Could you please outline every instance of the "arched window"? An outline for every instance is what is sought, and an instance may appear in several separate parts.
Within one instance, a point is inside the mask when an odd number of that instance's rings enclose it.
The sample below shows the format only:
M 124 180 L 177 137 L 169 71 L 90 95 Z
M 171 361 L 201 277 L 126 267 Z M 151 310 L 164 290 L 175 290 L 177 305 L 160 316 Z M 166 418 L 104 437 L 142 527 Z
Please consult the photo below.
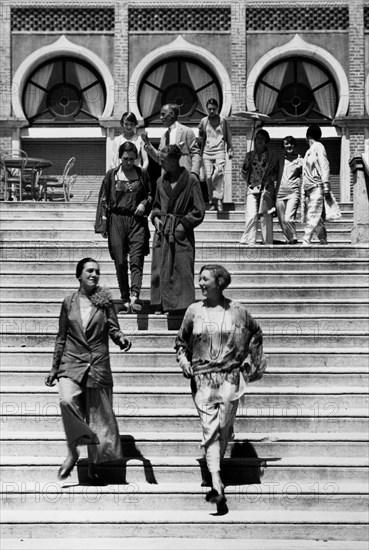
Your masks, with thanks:
M 221 107 L 222 101 L 222 94 L 220 85 L 214 74 L 203 64 L 191 58 L 183 58 L 173 57 L 152 67 L 145 75 L 141 82 L 138 95 L 140 112 L 146 123 L 160 123 L 159 115 L 162 105 L 169 103 L 175 103 L 179 108 L 180 112 L 179 121 L 197 123 L 207 114 L 206 103 L 208 99 L 215 98 Z
M 337 89 L 334 81 L 326 69 L 315 62 L 301 57 L 296 57 L 280 61 L 267 68 L 260 77 L 255 88 L 255 103 L 259 112 L 267 114 L 275 121 L 282 122 L 331 122 L 335 115 L 337 107 Z
M 23 109 L 30 124 L 68 124 L 72 123 L 83 124 L 96 124 L 103 111 L 106 100 L 106 90 L 102 79 L 93 67 L 75 58 L 63 58 L 59 57 L 44 63 L 36 68 L 29 77 L 24 88 L 23 97 Z

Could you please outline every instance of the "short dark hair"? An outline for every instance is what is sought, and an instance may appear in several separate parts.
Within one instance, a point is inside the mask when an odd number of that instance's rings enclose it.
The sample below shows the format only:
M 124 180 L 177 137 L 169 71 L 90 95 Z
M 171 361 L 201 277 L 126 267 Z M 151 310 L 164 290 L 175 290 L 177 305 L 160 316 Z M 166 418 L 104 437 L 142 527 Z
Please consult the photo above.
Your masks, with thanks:
M 164 156 L 170 157 L 178 159 L 182 156 L 182 152 L 180 147 L 175 144 L 171 144 L 173 145 L 167 145 L 159 152 Z
M 82 259 L 77 263 L 76 268 L 76 278 L 79 279 L 81 275 L 85 265 L 86 264 L 90 262 L 97 264 L 99 267 L 99 263 L 95 259 L 88 257 Z
M 179 108 L 176 104 L 170 103 L 164 105 L 161 107 L 166 107 L 171 111 L 173 112 L 173 116 L 177 119 L 179 115 Z
M 283 137 L 282 144 L 282 149 L 284 149 L 284 144 L 285 142 L 289 143 L 295 147 L 297 146 L 297 144 L 296 139 L 292 136 L 289 135 L 284 138 Z
M 135 144 L 129 141 L 126 141 L 120 145 L 118 154 L 119 158 L 121 158 L 124 152 L 133 152 L 135 153 L 135 157 L 137 160 L 138 156 L 138 152 L 137 148 Z
M 218 102 L 215 98 L 211 98 L 207 101 L 206 106 L 207 108 L 208 106 L 209 105 L 215 105 L 217 107 L 219 106 Z
M 322 133 L 321 128 L 317 125 L 312 125 L 310 126 L 309 126 L 306 132 L 306 137 L 309 138 L 309 137 L 315 140 L 315 141 L 319 141 L 321 139 Z
M 138 125 L 138 121 L 135 114 L 132 112 L 125 112 L 122 116 L 120 122 L 120 123 L 123 127 L 123 124 L 126 120 L 133 123 L 137 126 Z
M 222 291 L 230 285 L 231 281 L 231 276 L 229 272 L 223 266 L 216 264 L 208 264 L 201 267 L 199 275 L 205 270 L 210 271 L 214 277 L 218 285 L 220 290 Z
M 257 136 L 260 135 L 264 137 L 265 143 L 269 143 L 270 141 L 270 137 L 269 133 L 265 130 L 263 129 L 259 129 L 261 130 L 258 130 L 255 136 L 255 140 Z

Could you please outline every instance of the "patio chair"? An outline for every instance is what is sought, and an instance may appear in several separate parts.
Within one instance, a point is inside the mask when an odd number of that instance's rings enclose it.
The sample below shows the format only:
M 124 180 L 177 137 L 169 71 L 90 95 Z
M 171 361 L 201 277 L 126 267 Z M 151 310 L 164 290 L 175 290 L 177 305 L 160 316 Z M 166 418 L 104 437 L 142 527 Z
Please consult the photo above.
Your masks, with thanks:
M 71 157 L 67 162 L 64 168 L 61 180 L 57 178 L 45 176 L 39 178 L 38 184 L 40 188 L 40 200 L 51 201 L 62 200 L 68 203 L 73 196 L 71 193 L 72 189 L 77 177 L 76 175 L 70 175 L 70 172 L 74 165 L 76 160 L 75 157 Z
M 21 201 L 24 194 L 24 172 L 28 157 L 24 150 L 18 149 L 0 150 L 1 178 L 1 190 L 4 201 Z

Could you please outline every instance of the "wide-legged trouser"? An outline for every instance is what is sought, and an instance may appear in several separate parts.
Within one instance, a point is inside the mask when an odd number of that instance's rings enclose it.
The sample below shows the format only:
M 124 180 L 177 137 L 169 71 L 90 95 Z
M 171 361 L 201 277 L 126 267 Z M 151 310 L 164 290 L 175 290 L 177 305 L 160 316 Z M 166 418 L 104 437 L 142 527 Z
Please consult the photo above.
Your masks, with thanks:
M 240 243 L 250 245 L 256 244 L 257 231 L 258 225 L 259 214 L 260 194 L 255 195 L 248 190 L 246 191 L 245 208 L 245 229 L 240 241 Z M 272 214 L 264 214 L 260 216 L 260 226 L 263 242 L 265 244 L 273 244 L 273 221 Z
M 225 165 L 225 159 L 217 159 L 203 158 L 204 175 L 207 183 L 208 189 L 209 202 L 212 202 L 214 200 L 223 200 L 224 194 L 224 187 Z
M 277 198 L 276 204 L 276 208 L 279 222 L 286 239 L 289 243 L 297 239 L 295 222 L 296 218 L 297 209 L 299 204 L 300 198 L 299 192 L 294 192 L 286 197 L 282 198 Z
M 113 393 L 111 387 L 86 387 L 67 377 L 60 377 L 59 382 L 59 395 L 62 418 L 68 445 L 88 445 L 88 457 L 90 463 L 98 463 L 122 459 L 122 453 L 118 426 L 112 406 L 112 397 Z
M 127 303 L 130 299 L 130 291 L 138 297 L 141 291 L 143 270 L 145 251 L 145 221 L 143 217 L 139 218 L 132 216 L 125 216 L 112 213 L 109 219 L 109 248 L 111 256 L 115 263 L 117 278 L 122 300 Z M 131 278 L 131 289 L 129 283 L 128 267 L 130 268 Z M 128 256 L 129 258 L 129 267 L 128 264 Z
M 324 196 L 322 187 L 318 186 L 312 189 L 304 191 L 305 195 L 306 224 L 303 242 L 310 243 L 312 237 L 315 232 L 320 242 L 324 245 L 327 241 L 327 233 L 324 221 Z

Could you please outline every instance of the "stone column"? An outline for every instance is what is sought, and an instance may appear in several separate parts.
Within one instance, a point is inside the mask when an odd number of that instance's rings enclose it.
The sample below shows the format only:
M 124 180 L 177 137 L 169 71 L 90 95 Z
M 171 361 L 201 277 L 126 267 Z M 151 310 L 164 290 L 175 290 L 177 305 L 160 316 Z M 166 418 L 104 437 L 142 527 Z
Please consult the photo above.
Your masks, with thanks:
M 369 243 L 369 163 L 365 164 L 363 155 L 352 157 L 350 161 L 350 166 L 353 176 L 353 193 L 354 215 L 354 226 L 351 232 L 351 242 L 354 244 L 358 244 Z

